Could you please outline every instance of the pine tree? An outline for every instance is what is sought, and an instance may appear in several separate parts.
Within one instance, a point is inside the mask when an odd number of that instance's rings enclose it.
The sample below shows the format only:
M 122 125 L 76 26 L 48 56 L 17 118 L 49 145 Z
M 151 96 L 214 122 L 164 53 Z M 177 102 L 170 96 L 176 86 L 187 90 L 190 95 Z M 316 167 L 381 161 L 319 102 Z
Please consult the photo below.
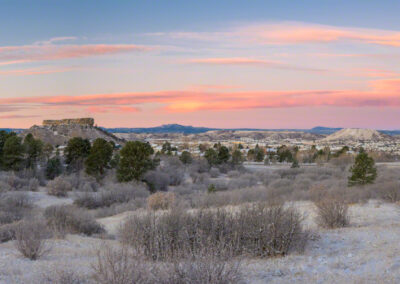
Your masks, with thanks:
M 66 160 L 65 161 L 68 166 L 69 171 L 70 170 L 79 170 L 82 168 L 83 162 L 85 159 L 89 154 L 91 146 L 89 140 L 81 138 L 82 137 L 74 137 L 68 141 L 68 144 L 65 150 L 65 156 Z
M 12 135 L 5 141 L 3 149 L 3 166 L 5 170 L 10 170 L 17 171 L 22 169 L 24 160 L 23 157 L 24 152 L 24 148 L 21 142 L 22 140 L 21 138 L 14 135 Z
M 350 169 L 351 175 L 348 180 L 348 185 L 350 186 L 359 185 L 372 184 L 375 180 L 377 176 L 377 170 L 373 158 L 368 156 L 368 154 L 362 149 L 356 157 L 354 165 Z
M 25 150 L 26 156 L 26 168 L 28 168 L 32 169 L 36 167 L 36 163 L 38 162 L 39 158 L 41 158 L 43 153 L 43 147 L 44 145 L 42 141 L 38 139 L 35 139 L 31 133 L 30 133 L 25 136 L 25 138 L 23 144 Z
M 150 156 L 155 152 L 149 144 L 138 141 L 128 141 L 125 145 L 120 152 L 120 158 L 119 165 L 117 171 L 117 177 L 118 181 L 123 182 L 128 182 L 134 180 L 140 180 L 145 172 L 155 166 Z
M 187 151 L 183 151 L 180 157 L 181 162 L 185 164 L 189 164 L 192 163 L 193 158 L 192 157 L 191 153 Z
M 102 138 L 98 138 L 93 142 L 93 146 L 91 147 L 90 152 L 85 162 L 85 166 L 86 166 L 85 170 L 87 174 L 95 177 L 98 179 L 100 179 L 104 173 L 106 168 L 108 167 L 112 157 L 113 148 L 111 144 Z
M 243 162 L 243 156 L 240 150 L 238 149 L 236 149 L 232 154 L 232 164 L 237 165 L 244 163 Z
M 62 164 L 59 156 L 57 155 L 54 157 L 49 159 L 47 163 L 45 174 L 46 174 L 47 179 L 52 180 L 56 177 L 60 175 L 62 175 L 61 174 L 63 170 Z

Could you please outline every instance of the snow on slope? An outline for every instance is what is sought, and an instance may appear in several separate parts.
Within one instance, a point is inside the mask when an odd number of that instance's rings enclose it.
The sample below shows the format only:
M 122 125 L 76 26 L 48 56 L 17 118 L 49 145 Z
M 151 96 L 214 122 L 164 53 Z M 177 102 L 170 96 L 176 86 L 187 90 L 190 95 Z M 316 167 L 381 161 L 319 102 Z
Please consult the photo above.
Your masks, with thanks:
M 351 128 L 347 128 L 338 131 L 330 135 L 323 139 L 323 141 L 358 141 L 362 140 L 367 141 L 375 141 L 390 140 L 393 138 L 388 135 L 381 133 L 376 130 L 370 129 Z

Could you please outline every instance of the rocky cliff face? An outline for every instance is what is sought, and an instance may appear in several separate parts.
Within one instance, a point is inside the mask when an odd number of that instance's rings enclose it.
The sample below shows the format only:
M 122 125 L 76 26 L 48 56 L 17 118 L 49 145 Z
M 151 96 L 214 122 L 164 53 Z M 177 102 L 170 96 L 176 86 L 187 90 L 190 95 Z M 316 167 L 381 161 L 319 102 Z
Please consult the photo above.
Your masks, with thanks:
M 43 122 L 43 126 L 50 126 L 69 125 L 73 125 L 90 126 L 94 126 L 94 119 L 92 118 L 77 118 L 75 119 L 71 119 L 51 120 L 44 120 Z

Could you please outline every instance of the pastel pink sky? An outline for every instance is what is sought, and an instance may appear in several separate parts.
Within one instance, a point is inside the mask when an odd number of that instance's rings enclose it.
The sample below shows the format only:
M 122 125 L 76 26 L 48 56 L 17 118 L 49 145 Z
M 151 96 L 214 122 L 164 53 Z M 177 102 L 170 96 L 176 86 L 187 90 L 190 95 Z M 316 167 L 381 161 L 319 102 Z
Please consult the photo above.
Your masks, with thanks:
M 400 31 L 357 27 L 343 27 L 297 22 L 258 22 L 229 24 L 220 29 L 205 31 L 178 31 L 143 33 L 131 37 L 125 35 L 106 38 L 96 38 L 60 35 L 56 37 L 18 44 L 0 45 L 0 127 L 29 127 L 34 124 L 40 124 L 43 119 L 53 119 L 89 116 L 96 118 L 97 124 L 107 127 L 139 127 L 173 123 L 201 126 L 234 128 L 238 127 L 255 128 L 306 128 L 318 125 L 348 127 L 363 127 L 385 129 L 400 129 Z

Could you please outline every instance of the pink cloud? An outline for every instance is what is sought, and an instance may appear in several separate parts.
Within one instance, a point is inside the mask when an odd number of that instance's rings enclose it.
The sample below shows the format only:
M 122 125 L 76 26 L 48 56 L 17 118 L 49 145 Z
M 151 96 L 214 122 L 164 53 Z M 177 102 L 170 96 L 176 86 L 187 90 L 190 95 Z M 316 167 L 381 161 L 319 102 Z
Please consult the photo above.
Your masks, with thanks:
M 247 24 L 234 27 L 229 30 L 213 32 L 188 32 L 156 33 L 151 35 L 156 36 L 165 36 L 173 39 L 196 40 L 201 41 L 230 42 L 245 43 L 252 42 L 264 44 L 279 44 L 324 43 L 343 41 L 350 41 L 367 44 L 371 44 L 400 47 L 400 31 L 374 29 L 347 27 L 341 27 L 313 24 L 298 22 L 277 22 L 275 23 L 263 23 Z
M 371 29 L 339 27 L 300 23 L 277 23 L 275 24 L 259 24 L 241 27 L 235 32 L 240 35 L 251 38 L 253 40 L 261 43 L 272 44 L 284 44 L 307 43 L 319 42 L 323 43 L 339 41 L 353 41 L 365 43 L 400 47 L 400 31 L 394 31 Z
M 189 59 L 185 61 L 186 63 L 193 64 L 217 65 L 226 65 L 249 66 L 258 66 L 270 68 L 281 69 L 297 70 L 306 71 L 316 71 L 318 72 L 326 70 L 315 68 L 300 67 L 288 64 L 278 61 L 273 61 L 269 60 L 259 59 L 240 57 L 236 57 L 232 58 L 209 58 Z
M 47 44 L 45 45 L 8 46 L 0 47 L 0 65 L 3 65 L 19 63 L 31 61 L 47 61 L 86 57 L 129 52 L 138 51 L 149 51 L 151 48 L 143 46 L 128 44 L 109 45 L 105 44 L 83 45 L 59 45 Z
M 249 91 L 233 92 L 222 91 L 218 92 L 207 90 L 172 91 L 100 94 L 73 96 L 32 97 L 0 99 L 0 105 L 11 104 L 15 106 L 34 108 L 42 106 L 53 107 L 68 106 L 85 109 L 90 112 L 97 113 L 103 113 L 107 112 L 120 113 L 135 112 L 139 111 L 138 106 L 145 104 L 162 104 L 162 110 L 169 112 L 184 112 L 208 110 L 229 110 L 271 108 L 311 107 L 322 106 L 347 107 L 400 107 L 400 79 L 393 80 L 379 80 L 371 82 L 371 87 L 369 91 L 347 90 L 304 90 L 282 91 Z
M 74 68 L 64 68 L 44 69 L 37 69 L 31 68 L 29 69 L 9 70 L 4 71 L 0 70 L 0 75 L 14 75 L 18 76 L 33 75 L 39 75 L 46 74 L 59 73 L 66 72 L 76 69 Z

